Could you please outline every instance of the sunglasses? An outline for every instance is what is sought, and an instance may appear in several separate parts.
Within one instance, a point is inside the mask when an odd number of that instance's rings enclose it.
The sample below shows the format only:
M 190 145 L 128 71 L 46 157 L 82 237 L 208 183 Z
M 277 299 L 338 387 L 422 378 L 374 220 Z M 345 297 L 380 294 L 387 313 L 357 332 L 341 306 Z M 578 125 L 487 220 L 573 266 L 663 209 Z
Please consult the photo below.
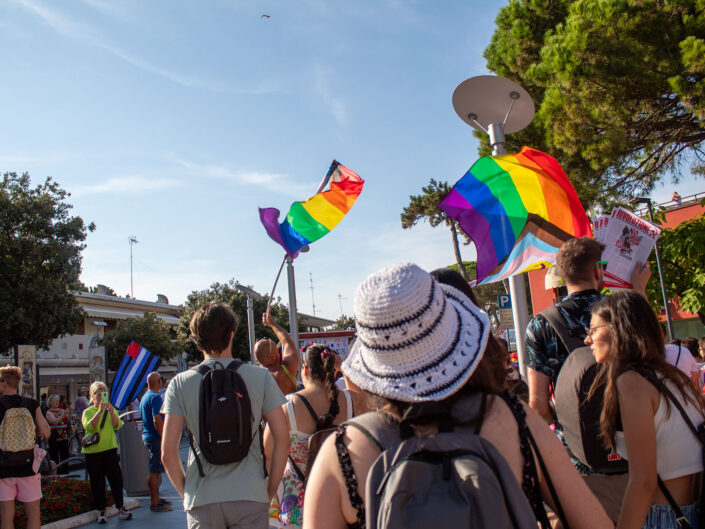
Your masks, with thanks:
M 602 265 L 603 269 L 606 270 L 607 268 L 608 262 L 604 260 L 600 260 L 595 263 L 595 267 L 594 268 L 596 269 L 598 265 Z

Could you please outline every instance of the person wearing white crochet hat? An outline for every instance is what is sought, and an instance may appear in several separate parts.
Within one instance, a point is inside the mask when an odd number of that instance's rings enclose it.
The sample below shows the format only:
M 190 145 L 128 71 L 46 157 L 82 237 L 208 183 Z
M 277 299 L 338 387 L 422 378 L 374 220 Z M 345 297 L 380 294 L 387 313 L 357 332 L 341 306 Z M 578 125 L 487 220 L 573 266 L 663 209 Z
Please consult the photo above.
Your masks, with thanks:
M 501 368 L 504 353 L 489 335 L 489 317 L 462 293 L 451 286 L 439 283 L 415 264 L 406 263 L 389 266 L 371 275 L 358 287 L 354 302 L 354 314 L 358 338 L 341 369 L 352 382 L 378 399 L 380 407 L 376 413 L 389 415 L 391 428 L 395 428 L 403 412 L 414 403 L 436 401 L 450 409 L 454 419 L 481 422 L 480 436 L 492 443 L 507 461 L 518 482 L 522 482 L 524 463 L 515 415 L 504 400 L 492 396 L 504 391 L 504 372 Z M 364 526 L 364 504 L 366 475 L 380 452 L 358 428 L 348 428 L 327 439 L 319 453 L 307 485 L 304 507 L 304 528 L 340 528 L 350 526 Z M 613 525 L 571 464 L 563 447 L 538 414 L 525 407 L 526 421 L 538 445 L 570 526 L 574 528 L 607 528 Z M 339 452 L 349 455 L 359 495 L 351 499 L 341 467 Z M 479 392 L 489 395 L 484 415 L 458 417 L 459 410 L 481 409 L 466 404 L 475 400 Z M 430 435 L 438 425 L 414 426 L 417 435 Z M 552 500 L 541 475 L 540 486 L 542 499 L 551 505 Z

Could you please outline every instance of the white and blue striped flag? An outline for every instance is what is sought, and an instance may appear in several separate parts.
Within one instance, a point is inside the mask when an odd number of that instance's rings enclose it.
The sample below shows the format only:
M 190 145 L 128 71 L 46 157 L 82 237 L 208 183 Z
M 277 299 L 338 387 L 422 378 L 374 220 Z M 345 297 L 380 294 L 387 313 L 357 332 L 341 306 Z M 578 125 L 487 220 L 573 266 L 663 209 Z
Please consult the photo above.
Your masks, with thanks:
M 161 362 L 161 358 L 155 355 L 145 348 L 141 346 L 133 340 L 127 348 L 125 356 L 113 381 L 111 395 L 111 404 L 117 409 L 121 409 L 125 407 L 136 398 L 145 384 L 147 375 L 153 371 L 157 370 Z

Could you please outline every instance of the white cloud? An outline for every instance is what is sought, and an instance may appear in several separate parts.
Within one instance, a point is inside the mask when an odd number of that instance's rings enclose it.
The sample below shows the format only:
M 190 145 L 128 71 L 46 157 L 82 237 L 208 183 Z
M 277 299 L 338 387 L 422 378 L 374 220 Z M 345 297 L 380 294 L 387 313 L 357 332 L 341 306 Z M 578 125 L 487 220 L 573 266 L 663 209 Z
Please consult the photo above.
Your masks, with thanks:
M 295 182 L 287 174 L 273 173 L 258 171 L 237 171 L 223 165 L 201 164 L 175 157 L 174 161 L 199 176 L 211 179 L 227 180 L 235 183 L 260 187 L 272 192 L 302 199 L 311 195 L 315 189 L 315 182 Z
M 332 76 L 329 71 L 318 66 L 314 68 L 313 75 L 314 80 L 313 85 L 313 93 L 318 96 L 328 108 L 336 121 L 340 125 L 347 125 L 349 114 L 346 102 L 335 89 L 335 84 L 331 81 Z
M 125 177 L 111 178 L 105 181 L 87 185 L 81 185 L 73 187 L 71 195 L 76 197 L 99 194 L 111 193 L 120 194 L 133 194 L 172 188 L 183 186 L 183 182 L 171 179 L 155 178 L 139 176 L 129 176 Z
M 277 83 L 270 80 L 263 82 L 252 87 L 239 87 L 180 73 L 154 64 L 146 60 L 129 53 L 122 49 L 104 40 L 101 36 L 68 18 L 33 0 L 10 0 L 39 18 L 56 31 L 69 37 L 87 42 L 111 54 L 145 72 L 165 78 L 177 84 L 190 88 L 195 88 L 213 92 L 239 94 L 260 95 L 279 91 L 280 87 Z M 104 3 L 88 0 L 96 5 Z

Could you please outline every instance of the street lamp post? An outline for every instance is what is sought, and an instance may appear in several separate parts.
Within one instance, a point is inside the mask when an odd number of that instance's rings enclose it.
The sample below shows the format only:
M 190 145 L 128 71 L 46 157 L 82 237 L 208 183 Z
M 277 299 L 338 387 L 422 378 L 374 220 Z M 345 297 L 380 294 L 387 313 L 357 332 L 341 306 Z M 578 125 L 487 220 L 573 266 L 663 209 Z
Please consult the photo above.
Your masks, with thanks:
M 658 240 L 655 243 L 655 253 L 662 295 L 667 323 L 667 328 L 670 341 L 674 339 L 674 334 L 672 320 L 669 306 L 669 302 L 665 286 L 661 259 L 658 244 Z M 638 198 L 634 200 L 638 204 L 646 204 L 649 212 L 649 219 L 653 224 L 653 217 L 652 202 L 650 198 Z
M 252 289 L 236 282 L 235 287 L 241 292 L 246 294 L 247 298 L 247 302 L 248 334 L 248 338 L 251 361 L 254 365 L 255 362 L 254 355 L 254 346 L 256 338 L 255 335 L 253 303 L 253 299 L 262 300 L 264 297 Z
M 531 123 L 535 111 L 532 98 L 524 88 L 508 79 L 494 76 L 478 76 L 463 81 L 454 91 L 452 100 L 453 106 L 460 119 L 472 127 L 488 134 L 493 156 L 506 154 L 505 135 L 520 131 Z M 524 274 L 517 274 L 508 278 L 516 338 L 519 367 L 522 375 L 526 375 L 527 354 L 525 343 L 525 330 L 529 320 Z

